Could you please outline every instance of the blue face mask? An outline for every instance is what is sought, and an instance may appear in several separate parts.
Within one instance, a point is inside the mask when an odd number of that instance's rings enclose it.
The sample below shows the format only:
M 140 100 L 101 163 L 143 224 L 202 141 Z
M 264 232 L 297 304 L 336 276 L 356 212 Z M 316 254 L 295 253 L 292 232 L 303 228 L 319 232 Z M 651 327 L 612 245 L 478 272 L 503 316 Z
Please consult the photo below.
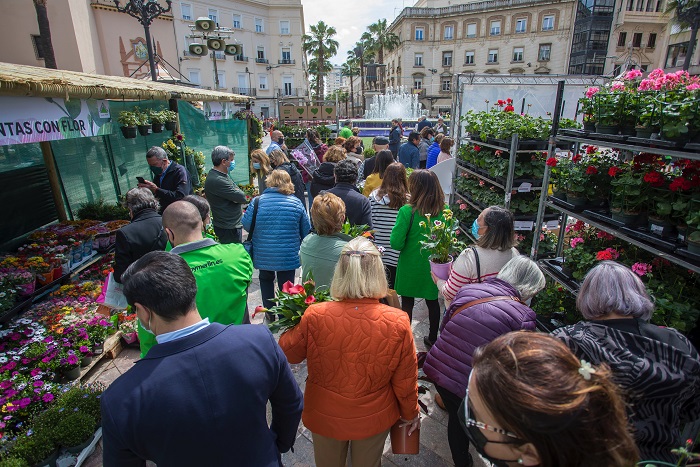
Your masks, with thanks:
M 228 171 L 229 173 L 233 171 L 235 168 L 235 160 L 233 160 L 232 162 L 231 160 L 229 167 L 228 166 Z
M 259 163 L 253 163 L 253 168 L 256 170 L 260 170 L 261 168 L 261 164 Z
M 139 318 L 139 324 L 140 324 L 142 329 L 147 333 L 152 335 L 155 336 L 155 334 L 151 329 L 151 318 L 149 317 L 148 327 L 142 322 L 141 322 Z
M 471 229 L 473 237 L 476 239 L 474 240 L 478 240 L 479 236 L 479 232 L 478 234 L 479 228 L 480 228 L 476 219 L 475 219 L 472 225 L 472 229 Z

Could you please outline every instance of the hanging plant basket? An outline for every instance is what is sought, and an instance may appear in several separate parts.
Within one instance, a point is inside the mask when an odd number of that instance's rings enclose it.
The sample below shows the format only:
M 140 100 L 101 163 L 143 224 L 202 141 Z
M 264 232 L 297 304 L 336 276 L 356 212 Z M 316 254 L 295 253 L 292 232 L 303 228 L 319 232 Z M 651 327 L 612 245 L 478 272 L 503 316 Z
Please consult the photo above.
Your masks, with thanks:
M 138 125 L 138 130 L 139 134 L 143 136 L 147 136 L 149 133 L 150 128 L 151 130 L 151 125 L 149 124 L 145 125 Z
M 134 126 L 123 126 L 121 127 L 120 128 L 122 133 L 125 139 L 131 139 L 136 138 L 137 134 L 137 128 Z
M 163 124 L 161 123 L 152 123 L 151 125 L 152 133 L 161 133 L 163 130 Z
M 165 125 L 165 129 L 169 131 L 174 131 L 176 128 L 176 122 L 174 121 L 169 121 L 171 122 L 167 122 L 163 125 Z

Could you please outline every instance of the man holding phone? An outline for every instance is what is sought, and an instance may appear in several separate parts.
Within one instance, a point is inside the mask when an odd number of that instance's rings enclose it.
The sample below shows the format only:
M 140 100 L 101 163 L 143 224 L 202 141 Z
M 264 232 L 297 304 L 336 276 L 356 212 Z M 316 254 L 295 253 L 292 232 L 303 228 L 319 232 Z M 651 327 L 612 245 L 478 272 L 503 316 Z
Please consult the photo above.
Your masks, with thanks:
M 169 160 L 167 152 L 162 148 L 158 146 L 154 146 L 149 149 L 146 155 L 147 162 L 153 176 L 153 181 L 149 181 L 137 176 L 138 183 L 138 187 L 149 189 L 160 202 L 160 214 L 172 203 L 183 198 L 188 195 L 193 194 L 192 186 L 189 174 L 184 166 Z

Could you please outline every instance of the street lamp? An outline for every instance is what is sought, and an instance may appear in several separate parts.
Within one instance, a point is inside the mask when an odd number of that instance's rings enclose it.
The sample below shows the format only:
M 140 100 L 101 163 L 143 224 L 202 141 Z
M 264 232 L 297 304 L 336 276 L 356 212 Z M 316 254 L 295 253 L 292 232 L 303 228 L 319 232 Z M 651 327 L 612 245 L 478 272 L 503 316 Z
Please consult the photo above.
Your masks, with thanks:
M 150 34 L 150 26 L 154 19 L 164 13 L 171 12 L 172 0 L 166 0 L 167 8 L 163 8 L 157 0 L 129 0 L 124 7 L 120 7 L 120 0 L 113 0 L 116 7 L 119 12 L 125 13 L 137 19 L 144 28 L 145 39 L 147 45 L 148 57 L 152 81 L 157 81 L 157 76 L 155 64 L 153 47 Z

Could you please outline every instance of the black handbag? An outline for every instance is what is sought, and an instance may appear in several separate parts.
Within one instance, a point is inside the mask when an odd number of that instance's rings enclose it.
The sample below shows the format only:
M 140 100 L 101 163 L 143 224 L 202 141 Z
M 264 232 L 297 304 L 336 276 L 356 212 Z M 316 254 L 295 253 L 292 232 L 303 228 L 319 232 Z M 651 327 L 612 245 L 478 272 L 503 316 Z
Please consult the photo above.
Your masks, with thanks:
M 247 239 L 243 242 L 243 246 L 252 259 L 253 255 L 253 235 L 256 222 L 257 210 L 259 199 L 257 196 L 252 203 L 253 214 L 250 231 L 248 233 Z

